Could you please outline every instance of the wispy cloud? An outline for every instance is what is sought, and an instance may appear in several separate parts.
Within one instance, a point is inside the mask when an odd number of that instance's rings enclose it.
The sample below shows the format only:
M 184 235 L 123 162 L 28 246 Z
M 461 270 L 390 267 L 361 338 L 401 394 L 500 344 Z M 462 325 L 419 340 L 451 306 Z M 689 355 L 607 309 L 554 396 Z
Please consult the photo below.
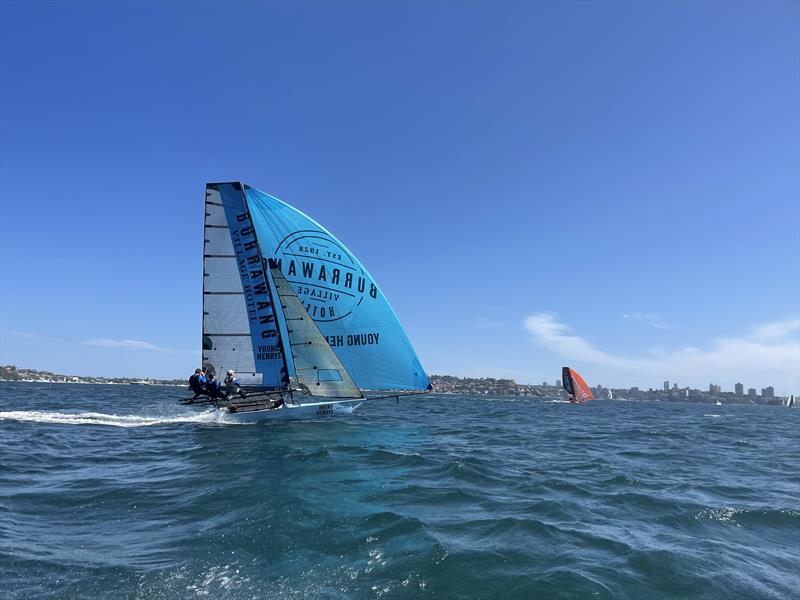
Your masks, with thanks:
M 631 320 L 645 323 L 655 328 L 665 330 L 669 329 L 669 327 L 660 316 L 653 314 L 637 312 L 627 313 L 623 314 L 623 318 Z
M 10 331 L 9 334 L 21 337 L 32 339 L 37 339 L 43 337 L 36 333 L 20 331 Z
M 101 338 L 97 339 L 84 340 L 81 344 L 93 346 L 115 348 L 125 348 L 141 350 L 164 352 L 171 352 L 170 349 L 160 347 L 146 341 L 132 340 L 118 340 L 112 339 Z
M 473 322 L 473 326 L 480 329 L 492 329 L 501 328 L 505 326 L 505 322 L 493 320 L 483 317 L 478 317 Z
M 753 336 L 755 339 L 766 340 L 782 338 L 800 330 L 800 319 L 795 319 L 782 322 L 770 323 L 762 325 L 754 329 Z
M 775 384 L 794 390 L 800 383 L 800 319 L 762 324 L 744 336 L 714 339 L 704 348 L 688 347 L 641 356 L 615 354 L 595 347 L 592 343 L 573 332 L 572 328 L 558 320 L 554 313 L 537 313 L 526 318 L 523 323 L 533 342 L 552 351 L 563 359 L 603 367 L 608 376 L 647 383 L 666 378 L 697 386 L 706 385 L 711 381 L 724 382 L 740 381 L 755 385 Z

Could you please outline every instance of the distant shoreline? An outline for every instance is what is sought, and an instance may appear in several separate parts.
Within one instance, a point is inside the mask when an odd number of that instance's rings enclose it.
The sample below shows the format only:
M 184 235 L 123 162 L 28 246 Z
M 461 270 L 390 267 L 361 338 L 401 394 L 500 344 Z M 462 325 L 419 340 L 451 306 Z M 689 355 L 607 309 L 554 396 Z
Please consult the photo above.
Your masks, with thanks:
M 609 395 L 613 401 L 643 401 L 650 402 L 715 404 L 719 402 L 723 405 L 782 405 L 787 397 L 774 395 L 771 388 L 764 388 L 771 393 L 767 395 L 737 395 L 732 392 L 722 392 L 717 385 L 713 392 L 687 388 L 666 390 L 656 389 L 642 390 L 638 388 L 607 388 L 603 386 L 594 386 L 595 399 L 607 399 Z M 478 378 L 431 374 L 429 378 L 433 387 L 432 393 L 454 395 L 555 398 L 566 399 L 567 395 L 558 380 L 553 386 L 545 382 L 539 385 L 519 384 L 515 380 L 506 378 L 499 379 L 484 377 Z M 171 379 L 103 377 L 68 375 L 32 369 L 18 368 L 13 365 L 0 366 L 0 381 L 28 383 L 68 383 L 106 385 L 154 385 L 174 387 L 186 387 L 188 379 Z
M 754 401 L 747 398 L 742 401 L 727 401 L 717 405 L 714 398 L 691 399 L 683 398 L 671 398 L 647 396 L 630 398 L 619 397 L 611 399 L 601 398 L 596 398 L 592 401 L 601 400 L 618 403 L 647 403 L 698 404 L 727 407 L 734 406 L 782 406 L 784 397 L 779 397 Z M 526 394 L 493 393 L 470 391 L 444 391 L 435 389 L 423 395 L 446 396 L 462 396 L 496 398 L 496 397 L 526 399 L 540 399 L 546 402 L 565 402 L 566 397 L 563 393 L 546 396 Z M 173 387 L 186 388 L 186 383 L 149 383 L 137 381 L 120 382 L 108 381 L 101 382 L 81 381 L 61 381 L 18 379 L 14 380 L 0 378 L 0 383 L 43 384 L 63 385 L 67 384 L 82 385 L 100 385 L 123 386 L 135 385 L 165 387 Z

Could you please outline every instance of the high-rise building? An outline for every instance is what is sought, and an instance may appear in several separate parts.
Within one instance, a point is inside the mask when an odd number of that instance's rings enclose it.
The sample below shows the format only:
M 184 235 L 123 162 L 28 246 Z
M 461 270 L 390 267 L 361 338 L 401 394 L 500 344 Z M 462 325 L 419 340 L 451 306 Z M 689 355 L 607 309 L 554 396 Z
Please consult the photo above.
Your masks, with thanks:
M 716 395 L 721 393 L 721 386 L 713 383 L 709 385 L 709 393 L 712 394 Z
M 670 387 L 670 385 L 669 381 L 664 381 L 663 386 L 663 390 L 665 391 L 669 391 Z
M 749 388 L 748 391 L 748 397 L 751 398 L 756 398 L 757 394 L 757 392 L 755 388 Z
M 767 386 L 769 387 L 762 388 L 761 393 L 762 398 L 773 398 L 775 397 L 774 392 L 774 388 L 771 386 Z
M 740 397 L 744 395 L 744 388 L 742 383 L 736 383 L 735 386 L 735 396 Z
M 555 383 L 555 387 L 561 387 L 562 385 L 562 383 L 560 379 L 557 379 Z

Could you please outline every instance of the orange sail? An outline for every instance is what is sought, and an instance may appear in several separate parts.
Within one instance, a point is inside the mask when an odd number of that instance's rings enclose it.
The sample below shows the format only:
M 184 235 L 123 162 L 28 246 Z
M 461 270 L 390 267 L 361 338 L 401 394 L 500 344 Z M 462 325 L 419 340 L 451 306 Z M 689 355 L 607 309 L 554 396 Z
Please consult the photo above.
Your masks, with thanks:
M 562 385 L 569 395 L 571 402 L 581 403 L 593 399 L 592 391 L 580 375 L 575 371 L 568 367 L 563 367 L 562 372 Z

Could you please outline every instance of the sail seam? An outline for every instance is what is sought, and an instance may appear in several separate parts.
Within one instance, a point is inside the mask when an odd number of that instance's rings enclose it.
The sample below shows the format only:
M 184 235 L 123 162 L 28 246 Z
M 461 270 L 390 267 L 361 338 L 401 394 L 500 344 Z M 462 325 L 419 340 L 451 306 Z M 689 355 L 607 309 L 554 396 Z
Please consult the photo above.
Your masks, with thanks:
M 206 295 L 244 295 L 244 293 L 242 292 L 210 292 L 204 291 L 203 294 Z
M 248 332 L 249 333 L 205 333 L 204 335 L 208 336 L 225 337 L 239 337 L 246 336 L 248 337 L 252 334 Z

